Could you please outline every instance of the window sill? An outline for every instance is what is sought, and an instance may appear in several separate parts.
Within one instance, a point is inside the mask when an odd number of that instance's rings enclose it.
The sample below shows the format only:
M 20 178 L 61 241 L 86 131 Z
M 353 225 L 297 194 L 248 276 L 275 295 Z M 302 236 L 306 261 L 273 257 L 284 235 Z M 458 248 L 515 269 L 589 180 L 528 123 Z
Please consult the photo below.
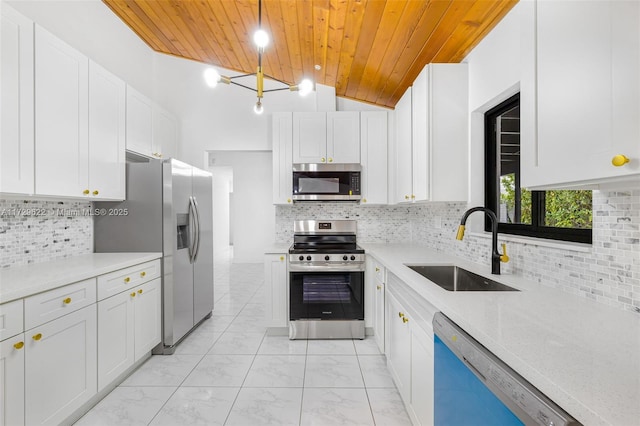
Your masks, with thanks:
M 533 245 L 534 246 L 547 247 L 577 252 L 590 252 L 592 248 L 591 244 L 569 242 L 563 241 L 550 240 L 538 238 L 522 236 L 517 236 L 506 234 L 499 234 L 498 238 L 502 241 Z M 485 239 L 491 239 L 491 233 L 485 232 L 468 232 L 468 235 Z

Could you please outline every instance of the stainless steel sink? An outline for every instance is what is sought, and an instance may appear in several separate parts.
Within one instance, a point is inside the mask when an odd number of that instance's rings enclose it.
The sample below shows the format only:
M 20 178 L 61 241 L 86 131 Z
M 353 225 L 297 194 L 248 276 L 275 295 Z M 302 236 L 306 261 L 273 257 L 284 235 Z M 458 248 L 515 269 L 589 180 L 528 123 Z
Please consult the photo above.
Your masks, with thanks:
M 406 266 L 448 291 L 520 291 L 516 289 L 476 274 L 459 267 L 452 265 L 406 265 Z

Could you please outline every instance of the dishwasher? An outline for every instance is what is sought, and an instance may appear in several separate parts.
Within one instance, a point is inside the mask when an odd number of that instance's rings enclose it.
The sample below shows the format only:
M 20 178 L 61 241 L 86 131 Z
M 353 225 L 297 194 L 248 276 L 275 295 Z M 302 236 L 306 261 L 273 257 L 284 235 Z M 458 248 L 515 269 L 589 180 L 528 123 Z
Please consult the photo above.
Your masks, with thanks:
M 434 425 L 439 426 L 474 426 L 541 425 L 545 426 L 580 425 L 577 421 L 474 339 L 443 314 L 438 311 L 433 318 L 434 344 Z

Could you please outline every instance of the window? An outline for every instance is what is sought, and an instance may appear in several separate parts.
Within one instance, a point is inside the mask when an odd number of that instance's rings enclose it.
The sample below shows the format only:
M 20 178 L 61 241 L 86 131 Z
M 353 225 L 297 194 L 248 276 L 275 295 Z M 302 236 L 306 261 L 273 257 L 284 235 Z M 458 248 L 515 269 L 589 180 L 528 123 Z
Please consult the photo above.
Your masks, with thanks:
M 498 231 L 503 233 L 577 242 L 592 243 L 592 193 L 588 190 L 568 190 L 530 191 L 520 186 L 520 101 L 519 94 L 505 101 L 485 114 L 485 206 L 495 212 L 499 220 Z M 490 231 L 490 223 L 487 218 L 485 229 Z

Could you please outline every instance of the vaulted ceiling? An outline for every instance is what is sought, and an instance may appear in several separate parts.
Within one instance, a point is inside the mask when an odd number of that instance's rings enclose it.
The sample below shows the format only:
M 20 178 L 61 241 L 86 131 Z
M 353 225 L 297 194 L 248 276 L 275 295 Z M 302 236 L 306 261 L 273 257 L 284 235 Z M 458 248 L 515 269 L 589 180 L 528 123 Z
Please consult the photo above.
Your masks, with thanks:
M 518 1 L 512 0 L 263 0 L 262 27 L 272 36 L 263 56 L 263 67 L 266 74 L 291 83 L 299 82 L 303 77 L 311 77 L 315 82 L 336 87 L 336 95 L 392 108 L 426 64 L 434 62 L 460 62 Z M 244 73 L 255 73 L 257 64 L 257 51 L 251 37 L 258 26 L 258 0 L 103 0 L 126 24 L 154 50 Z

